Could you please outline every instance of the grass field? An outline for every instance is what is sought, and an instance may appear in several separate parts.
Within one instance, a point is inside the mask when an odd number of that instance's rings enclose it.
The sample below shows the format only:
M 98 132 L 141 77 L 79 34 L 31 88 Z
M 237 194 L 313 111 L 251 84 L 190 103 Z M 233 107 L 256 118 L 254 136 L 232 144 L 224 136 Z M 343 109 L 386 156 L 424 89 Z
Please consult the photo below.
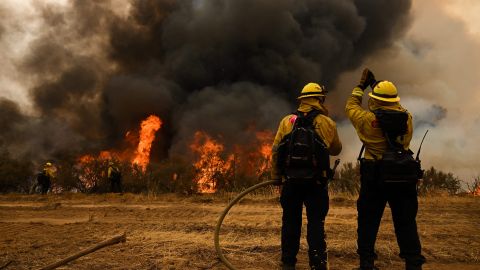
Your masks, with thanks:
M 6 269 L 36 269 L 123 232 L 127 232 L 127 242 L 108 247 L 79 259 L 60 269 L 226 269 L 216 257 L 213 242 L 213 232 L 218 215 L 235 194 L 183 196 L 169 194 L 154 197 L 128 194 L 85 195 L 80 193 L 60 195 L 0 195 L 0 266 L 12 261 Z M 424 269 L 480 269 L 480 198 L 436 196 L 420 198 L 418 222 L 424 253 L 428 261 Z M 248 197 L 232 209 L 222 228 L 221 243 L 228 258 L 240 269 L 277 269 L 279 258 L 279 242 L 281 222 L 281 209 L 276 195 L 257 194 Z M 356 219 L 355 198 L 341 195 L 333 195 L 326 223 L 329 251 L 330 270 L 351 269 L 357 265 L 356 246 Z M 390 211 L 386 208 L 377 243 L 379 258 L 378 264 L 381 269 L 403 269 L 393 230 Z M 306 240 L 303 234 L 298 269 L 308 269 Z

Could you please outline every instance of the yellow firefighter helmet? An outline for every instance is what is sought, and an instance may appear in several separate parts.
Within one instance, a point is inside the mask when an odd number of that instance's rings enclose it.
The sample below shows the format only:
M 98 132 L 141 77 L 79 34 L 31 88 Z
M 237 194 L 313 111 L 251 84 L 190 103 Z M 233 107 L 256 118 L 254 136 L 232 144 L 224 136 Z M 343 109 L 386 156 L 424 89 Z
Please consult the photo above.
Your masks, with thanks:
M 52 163 L 51 162 L 47 162 L 45 165 L 45 167 L 51 167 L 52 165 Z
M 322 97 L 326 96 L 327 91 L 326 91 L 325 87 L 320 85 L 316 83 L 307 83 L 302 90 L 300 96 L 297 98 L 300 99 L 308 97 Z
M 397 89 L 395 85 L 392 82 L 388 81 L 381 81 L 377 83 L 373 89 L 369 94 L 369 96 L 377 100 L 388 102 L 396 102 L 400 101 L 400 97 L 398 95 Z

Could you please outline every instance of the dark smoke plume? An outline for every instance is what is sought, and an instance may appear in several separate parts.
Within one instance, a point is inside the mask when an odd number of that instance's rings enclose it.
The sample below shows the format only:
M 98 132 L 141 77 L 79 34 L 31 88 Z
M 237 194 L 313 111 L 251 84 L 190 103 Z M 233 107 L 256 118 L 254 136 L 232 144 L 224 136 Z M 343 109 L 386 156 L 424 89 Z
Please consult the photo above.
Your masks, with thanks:
M 131 1 L 127 17 L 117 11 L 119 1 L 94 1 L 72 0 L 67 6 L 37 5 L 42 11 L 42 32 L 30 45 L 30 51 L 18 68 L 27 75 L 31 86 L 30 93 L 37 116 L 16 116 L 29 119 L 19 121 L 26 125 L 25 130 L 40 129 L 38 133 L 25 133 L 36 138 L 20 138 L 30 154 L 91 151 L 113 147 L 119 143 L 126 131 L 136 128 L 139 122 L 153 112 L 166 121 L 160 139 L 166 142 L 156 155 L 160 159 L 170 151 L 179 151 L 197 129 L 202 129 L 214 136 L 223 136 L 227 142 L 237 142 L 248 136 L 252 124 L 257 129 L 275 129 L 279 119 L 294 108 L 295 98 L 303 85 L 311 81 L 319 82 L 332 89 L 341 73 L 358 67 L 366 57 L 377 51 L 388 47 L 404 33 L 409 21 L 410 0 L 277 0 L 145 0 Z M 51 142 L 52 134 L 64 134 L 58 142 Z M 0 110 L 7 110 L 9 105 L 2 103 Z

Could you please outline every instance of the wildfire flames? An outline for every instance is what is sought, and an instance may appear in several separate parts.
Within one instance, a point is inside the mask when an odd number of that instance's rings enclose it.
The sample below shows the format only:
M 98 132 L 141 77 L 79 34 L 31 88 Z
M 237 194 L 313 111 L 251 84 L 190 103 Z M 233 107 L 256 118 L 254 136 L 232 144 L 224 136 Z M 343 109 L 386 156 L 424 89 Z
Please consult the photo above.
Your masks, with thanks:
M 252 127 L 253 138 L 250 138 L 248 142 L 241 144 L 230 146 L 229 152 L 220 138 L 214 138 L 205 132 L 201 131 L 195 132 L 192 141 L 189 146 L 194 156 L 193 166 L 195 170 L 195 174 L 193 180 L 197 187 L 197 191 L 201 193 L 213 193 L 217 191 L 220 183 L 227 184 L 238 175 L 245 177 L 253 177 L 259 179 L 265 175 L 269 168 L 271 153 L 271 145 L 274 134 L 270 131 L 255 131 Z M 128 149 L 103 151 L 98 154 L 98 156 L 88 155 L 81 156 L 78 160 L 79 165 L 84 167 L 83 172 L 79 177 L 86 188 L 91 188 L 99 181 L 102 175 L 95 175 L 95 172 L 89 167 L 99 168 L 97 161 L 117 160 L 130 163 L 134 166 L 138 166 L 141 170 L 145 171 L 150 161 L 150 155 L 152 146 L 157 132 L 161 127 L 163 123 L 161 119 L 155 115 L 151 115 L 141 122 L 139 132 L 127 132 L 124 139 L 133 146 Z M 133 148 L 135 144 L 137 148 Z
M 233 145 L 234 153 L 225 153 L 225 148 L 223 144 L 202 131 L 197 131 L 194 136 L 193 143 L 189 146 L 197 157 L 196 161 L 193 165 L 197 172 L 194 179 L 200 193 L 213 193 L 217 191 L 218 181 L 223 178 L 224 183 L 229 178 L 235 178 L 235 174 L 242 174 L 259 177 L 266 172 L 269 168 L 271 152 L 271 146 L 273 135 L 272 131 L 266 131 L 256 132 L 256 141 L 248 145 Z
M 160 118 L 154 115 L 151 115 L 141 123 L 141 128 L 139 140 L 135 158 L 133 159 L 132 163 L 137 165 L 141 167 L 144 172 L 150 160 L 150 153 L 153 142 L 155 138 L 155 133 L 161 128 L 162 122 Z
M 216 178 L 221 175 L 225 175 L 232 167 L 232 162 L 235 156 L 231 155 L 225 160 L 219 155 L 224 151 L 224 146 L 205 133 L 200 131 L 197 131 L 194 136 L 194 140 L 190 147 L 192 151 L 198 155 L 198 161 L 193 164 L 197 172 L 194 180 L 197 184 L 199 193 L 214 193 L 217 189 L 216 185 L 217 183 Z
M 103 161 L 112 160 L 125 161 L 129 162 L 133 165 L 139 166 L 144 172 L 150 161 L 150 155 L 152 144 L 155 139 L 156 132 L 161 128 L 162 122 L 160 118 L 154 115 L 151 115 L 141 122 L 138 140 L 138 144 L 135 151 L 131 149 L 124 149 L 123 151 L 111 150 L 101 151 L 96 157 L 93 155 L 84 155 L 78 158 L 79 165 L 85 167 L 83 174 L 79 176 L 79 178 L 86 188 L 91 188 L 99 181 L 100 177 L 93 172 L 86 164 L 91 164 L 97 160 Z M 127 142 L 137 141 L 137 138 L 132 138 L 134 133 L 130 131 L 126 133 L 125 138 Z
M 261 155 L 262 159 L 261 158 L 262 164 L 259 164 L 259 167 L 257 173 L 260 174 L 268 170 L 269 169 L 271 154 L 272 156 L 272 150 L 271 145 L 273 141 L 273 138 L 274 134 L 270 131 L 261 131 L 256 133 L 256 137 L 257 139 L 260 144 L 260 149 L 259 154 Z
M 480 196 L 480 187 L 479 185 L 476 189 L 476 190 L 473 191 L 473 195 L 476 196 Z

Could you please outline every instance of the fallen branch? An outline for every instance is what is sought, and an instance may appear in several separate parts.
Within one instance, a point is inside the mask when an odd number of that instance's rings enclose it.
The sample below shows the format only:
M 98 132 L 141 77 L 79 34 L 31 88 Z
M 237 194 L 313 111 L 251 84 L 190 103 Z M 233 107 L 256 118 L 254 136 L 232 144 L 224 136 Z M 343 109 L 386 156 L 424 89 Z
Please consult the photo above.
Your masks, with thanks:
M 122 242 L 126 242 L 126 235 L 125 233 L 123 234 L 104 241 L 94 246 L 87 249 L 83 250 L 64 259 L 55 263 L 51 264 L 39 269 L 40 270 L 50 270 L 55 269 L 60 266 L 64 265 L 70 262 L 88 254 L 96 251 L 107 246 L 113 245 Z

